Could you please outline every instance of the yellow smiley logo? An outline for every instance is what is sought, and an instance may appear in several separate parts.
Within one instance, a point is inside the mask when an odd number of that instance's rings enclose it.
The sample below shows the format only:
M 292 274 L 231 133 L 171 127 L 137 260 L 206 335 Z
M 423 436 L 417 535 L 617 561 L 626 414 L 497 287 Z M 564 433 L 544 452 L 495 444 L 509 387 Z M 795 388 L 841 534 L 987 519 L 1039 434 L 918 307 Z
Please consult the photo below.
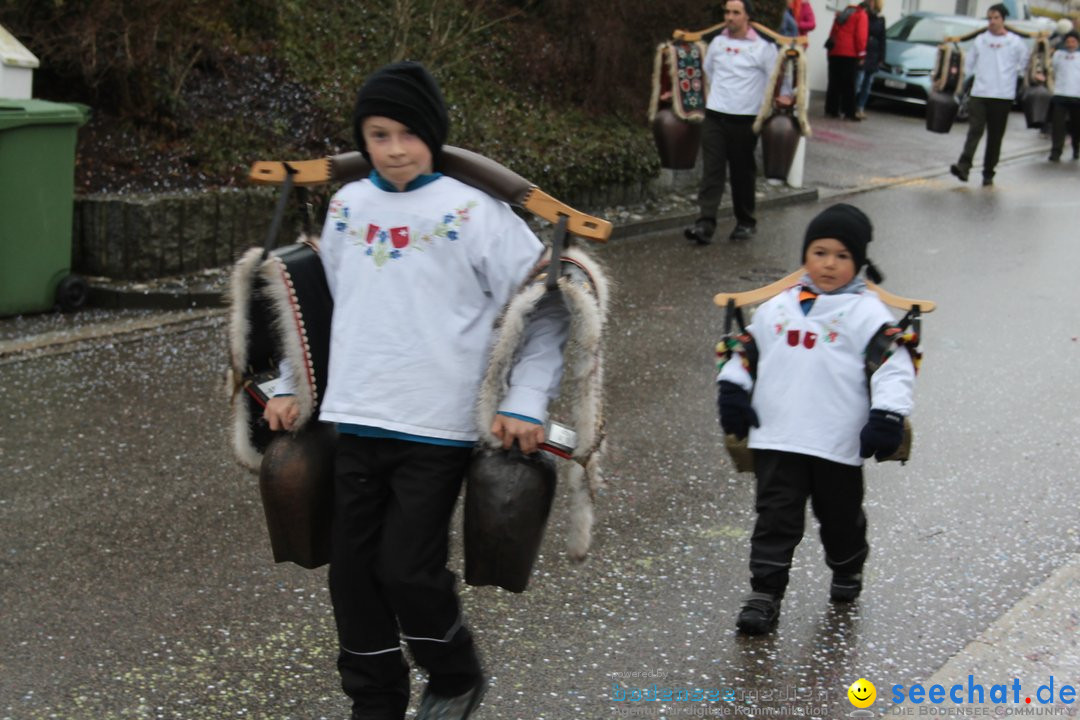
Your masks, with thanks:
M 864 678 L 860 678 L 849 687 L 848 692 L 848 696 L 851 703 L 858 708 L 866 708 L 873 704 L 876 698 L 876 690 L 875 686 Z

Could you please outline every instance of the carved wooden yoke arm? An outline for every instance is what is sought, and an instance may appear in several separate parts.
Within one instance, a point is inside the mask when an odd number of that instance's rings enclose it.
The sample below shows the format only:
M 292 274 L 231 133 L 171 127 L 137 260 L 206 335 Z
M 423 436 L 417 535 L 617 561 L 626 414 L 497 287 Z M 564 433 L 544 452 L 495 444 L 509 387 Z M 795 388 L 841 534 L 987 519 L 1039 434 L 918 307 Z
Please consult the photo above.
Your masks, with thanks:
M 721 307 L 726 307 L 730 300 L 736 308 L 761 303 L 798 283 L 805 271 L 800 269 L 779 280 L 756 289 L 741 292 L 729 293 L 720 293 L 714 296 L 714 303 Z M 929 313 L 936 309 L 936 302 L 929 300 L 921 300 L 902 297 L 885 290 L 878 285 L 868 281 L 866 286 L 877 294 L 884 304 L 900 310 L 909 311 L 916 307 L 921 313 Z

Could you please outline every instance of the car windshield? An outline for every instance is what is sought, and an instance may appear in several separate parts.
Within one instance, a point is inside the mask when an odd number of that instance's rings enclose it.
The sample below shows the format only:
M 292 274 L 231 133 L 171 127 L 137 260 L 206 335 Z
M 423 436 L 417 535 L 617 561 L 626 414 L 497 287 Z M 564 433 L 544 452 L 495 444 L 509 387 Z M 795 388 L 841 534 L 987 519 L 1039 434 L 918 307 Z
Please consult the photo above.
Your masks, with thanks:
M 947 37 L 965 35 L 980 27 L 973 24 L 946 20 L 932 17 L 907 16 L 898 21 L 888 28 L 886 35 L 888 39 L 902 40 L 907 42 L 938 45 Z

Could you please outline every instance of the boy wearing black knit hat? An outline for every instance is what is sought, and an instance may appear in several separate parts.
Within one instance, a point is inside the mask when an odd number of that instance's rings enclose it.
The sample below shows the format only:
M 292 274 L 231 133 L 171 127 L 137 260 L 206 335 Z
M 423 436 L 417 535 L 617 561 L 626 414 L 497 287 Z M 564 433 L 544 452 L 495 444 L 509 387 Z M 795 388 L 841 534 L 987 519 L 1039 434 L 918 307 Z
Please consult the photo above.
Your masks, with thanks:
M 757 519 L 750 543 L 751 592 L 738 615 L 737 628 L 746 635 L 770 632 L 777 624 L 794 551 L 803 536 L 806 499 L 820 523 L 826 563 L 833 572 L 829 596 L 836 602 L 853 601 L 862 590 L 862 569 L 868 553 L 866 517 L 863 510 L 863 460 L 875 455 L 880 461 L 895 453 L 903 440 L 903 419 L 911 412 L 915 370 L 909 353 L 895 352 L 867 381 L 864 353 L 882 326 L 894 323 L 891 313 L 858 275 L 864 265 L 871 280 L 880 281 L 880 274 L 867 257 L 867 246 L 872 238 L 872 225 L 864 213 L 851 205 L 837 204 L 824 210 L 809 223 L 803 245 L 804 275 L 799 283 L 759 306 L 748 329 L 750 339 L 740 360 L 725 362 L 718 377 L 720 422 L 725 433 L 748 439 L 754 456 Z
M 447 567 L 449 523 L 478 434 L 474 410 L 496 319 L 541 258 L 543 245 L 508 205 L 437 171 L 448 128 L 448 112 L 436 82 L 420 64 L 405 62 L 386 66 L 369 77 L 359 92 L 353 117 L 357 144 L 374 169 L 368 178 L 344 186 L 331 200 L 320 244 L 320 255 L 334 303 L 328 378 L 319 418 L 338 428 L 329 584 L 339 638 L 338 667 L 345 693 L 353 700 L 352 720 L 403 720 L 410 700 L 409 671 L 401 640 L 430 677 L 416 719 L 466 719 L 478 705 L 486 686 L 471 634 L 463 619 L 453 573 Z M 566 307 L 552 293 L 532 317 L 491 432 L 508 448 L 515 442 L 526 455 L 543 442 L 547 405 L 558 393 L 568 322 Z M 272 429 L 291 429 L 297 415 L 295 401 L 285 395 L 271 399 L 265 415 Z

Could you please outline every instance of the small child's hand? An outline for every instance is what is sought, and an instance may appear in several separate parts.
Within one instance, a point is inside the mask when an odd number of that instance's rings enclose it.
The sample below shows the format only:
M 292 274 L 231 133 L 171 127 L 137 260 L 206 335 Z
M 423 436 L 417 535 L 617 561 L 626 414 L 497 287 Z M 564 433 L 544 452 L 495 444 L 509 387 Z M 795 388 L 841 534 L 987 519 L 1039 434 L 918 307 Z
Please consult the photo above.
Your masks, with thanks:
M 877 460 L 882 461 L 893 455 L 899 448 L 903 440 L 903 417 L 897 413 L 874 409 L 870 411 L 869 419 L 860 433 L 860 455 L 864 458 L 868 458 L 873 455 Z
M 720 381 L 718 391 L 718 407 L 721 426 L 726 434 L 734 435 L 739 439 L 743 439 L 748 435 L 750 427 L 760 427 L 759 420 L 751 404 L 751 399 L 748 392 L 738 385 L 728 381 Z
M 543 425 L 537 424 L 500 414 L 496 415 L 491 427 L 491 433 L 501 441 L 503 449 L 509 449 L 516 440 L 522 453 L 531 454 L 537 450 L 539 445 L 544 442 L 545 437 Z
M 269 399 L 264 410 L 263 416 L 272 431 L 293 430 L 299 415 L 299 406 L 294 396 L 280 396 Z

